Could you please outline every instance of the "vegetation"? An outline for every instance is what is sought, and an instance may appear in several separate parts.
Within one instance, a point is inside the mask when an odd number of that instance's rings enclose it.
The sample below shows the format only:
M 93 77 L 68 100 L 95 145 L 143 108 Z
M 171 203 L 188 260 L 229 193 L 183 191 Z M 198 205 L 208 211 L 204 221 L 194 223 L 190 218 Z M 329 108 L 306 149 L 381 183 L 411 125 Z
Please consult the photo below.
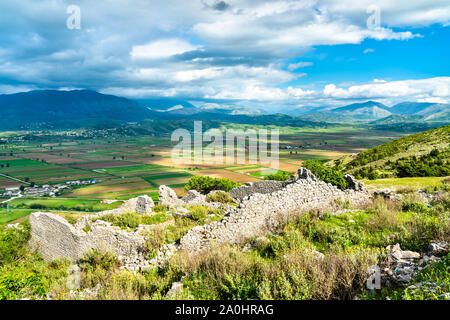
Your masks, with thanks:
M 142 215 L 135 212 L 129 212 L 121 214 L 116 214 L 104 215 L 100 217 L 92 219 L 94 220 L 92 221 L 101 220 L 113 223 L 111 225 L 117 226 L 123 229 L 128 229 L 126 228 L 135 229 L 141 224 L 148 225 L 162 223 L 172 218 L 164 213 L 161 213 L 153 215 Z
M 292 172 L 280 171 L 277 172 L 277 173 L 269 175 L 264 177 L 264 180 L 269 180 L 282 181 L 286 181 L 292 178 L 293 174 Z
M 315 160 L 308 160 L 303 162 L 302 166 L 309 170 L 321 180 L 328 183 L 334 185 L 343 190 L 347 188 L 347 183 L 343 176 L 342 172 L 339 171 L 332 168 L 328 168 L 321 163 Z
M 434 149 L 428 154 L 423 155 L 419 157 L 413 156 L 400 158 L 394 163 L 386 163 L 391 166 L 391 168 L 397 172 L 397 176 L 402 177 L 409 177 L 448 176 L 450 175 L 450 149 L 440 153 L 438 149 Z
M 326 213 L 320 217 L 314 212 L 301 215 L 281 225 L 274 233 L 248 240 L 251 250 L 244 252 L 241 245 L 218 246 L 197 255 L 189 255 L 179 251 L 161 270 L 151 269 L 144 272 L 131 273 L 120 269 L 115 255 L 104 250 L 89 250 L 81 260 L 81 290 L 101 285 L 97 299 L 165 299 L 173 282 L 178 281 L 183 277 L 183 289 L 171 298 L 190 299 L 352 299 L 357 295 L 365 299 L 385 298 L 396 299 L 441 299 L 448 291 L 449 257 L 423 270 L 414 280 L 414 284 L 431 282 L 435 291 L 426 290 L 427 287 L 396 288 L 371 294 L 364 289 L 367 268 L 385 260 L 385 246 L 397 243 L 405 250 L 424 251 L 431 240 L 448 240 L 450 236 L 450 203 L 447 191 L 429 206 L 410 195 L 404 195 L 404 201 L 399 205 L 377 198 L 365 210 L 354 210 L 335 215 Z M 69 261 L 61 260 L 47 263 L 37 256 L 29 252 L 26 243 L 29 237 L 29 223 L 23 222 L 20 229 L 0 228 L 0 299 L 44 298 L 49 294 L 58 299 L 69 299 L 67 283 Z M 190 207 L 191 218 L 184 217 L 176 218 L 169 224 L 159 224 L 146 232 L 148 258 L 153 258 L 162 244 L 177 242 L 191 228 L 207 222 L 211 215 L 220 216 L 219 212 L 203 207 Z M 147 216 L 135 214 L 118 215 L 117 225 L 130 227 L 136 226 L 137 220 Z M 158 220 L 166 214 L 160 213 L 147 218 Z
M 218 191 L 216 192 L 211 194 L 206 197 L 206 201 L 209 202 L 232 203 L 234 202 L 234 201 L 232 197 L 226 192 L 222 191 Z
M 407 136 L 375 147 L 361 152 L 355 158 L 345 165 L 345 170 L 353 174 L 358 178 L 366 178 L 373 179 L 390 177 L 392 175 L 400 177 L 417 177 L 440 176 L 446 176 L 450 174 L 450 162 L 449 157 L 450 151 L 448 141 L 450 141 L 450 126 L 446 126 Z
M 214 178 L 207 176 L 192 176 L 189 180 L 185 187 L 186 190 L 196 190 L 202 194 L 206 194 L 214 190 L 220 190 L 228 192 L 233 188 L 239 186 L 239 184 L 228 179 L 224 178 Z

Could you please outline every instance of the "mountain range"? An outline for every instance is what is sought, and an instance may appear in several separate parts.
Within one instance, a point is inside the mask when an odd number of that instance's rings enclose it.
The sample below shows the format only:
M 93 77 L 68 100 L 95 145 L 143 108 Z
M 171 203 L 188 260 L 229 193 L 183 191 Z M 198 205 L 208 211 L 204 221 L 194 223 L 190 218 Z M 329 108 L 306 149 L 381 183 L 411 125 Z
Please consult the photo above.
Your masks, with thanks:
M 227 122 L 254 124 L 273 124 L 293 126 L 316 125 L 325 125 L 329 123 L 364 123 L 376 126 L 391 126 L 401 123 L 450 123 L 450 104 L 411 102 L 403 102 L 390 107 L 378 102 L 372 101 L 351 104 L 339 107 L 311 107 L 299 108 L 287 114 L 282 112 L 275 114 L 270 114 L 262 110 L 248 108 L 232 104 L 206 103 L 198 107 L 191 103 L 182 99 L 164 98 L 142 99 L 134 100 L 118 96 L 103 94 L 93 91 L 85 90 L 60 91 L 56 90 L 39 90 L 21 93 L 0 95 L 0 130 L 8 130 L 42 128 L 62 128 L 81 127 L 84 123 L 97 124 L 139 122 L 145 120 L 179 120 L 184 119 L 229 121 Z

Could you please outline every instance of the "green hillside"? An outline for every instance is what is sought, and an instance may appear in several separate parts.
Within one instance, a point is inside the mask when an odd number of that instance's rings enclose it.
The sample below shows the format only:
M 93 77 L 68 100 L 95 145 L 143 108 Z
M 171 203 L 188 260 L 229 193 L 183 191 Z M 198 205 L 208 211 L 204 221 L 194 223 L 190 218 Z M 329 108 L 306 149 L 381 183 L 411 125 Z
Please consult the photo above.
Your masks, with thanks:
M 450 126 L 444 126 L 423 132 L 407 136 L 379 146 L 363 151 L 344 165 L 344 170 L 349 173 L 353 174 L 359 178 L 368 178 L 373 179 L 393 176 L 404 177 L 445 176 L 450 175 Z

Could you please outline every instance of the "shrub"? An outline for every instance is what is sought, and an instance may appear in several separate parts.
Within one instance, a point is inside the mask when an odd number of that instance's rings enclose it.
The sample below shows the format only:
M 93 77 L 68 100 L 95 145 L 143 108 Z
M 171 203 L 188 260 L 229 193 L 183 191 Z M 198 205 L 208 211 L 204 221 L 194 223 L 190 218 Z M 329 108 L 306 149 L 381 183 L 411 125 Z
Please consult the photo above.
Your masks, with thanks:
M 210 194 L 206 197 L 206 201 L 209 202 L 231 203 L 234 202 L 233 198 L 227 193 L 223 191 L 220 191 Z
M 114 253 L 107 251 L 103 249 L 88 249 L 85 253 L 81 259 L 79 264 L 83 272 L 82 275 L 82 285 L 89 288 L 93 287 L 99 283 L 103 285 L 109 281 L 109 277 L 118 266 L 118 261 Z
M 208 216 L 209 212 L 208 208 L 204 206 L 194 206 L 190 208 L 190 213 L 191 215 L 194 220 L 203 220 Z
M 408 211 L 420 213 L 425 213 L 429 211 L 429 210 L 428 206 L 426 202 L 418 202 L 408 201 L 404 201 L 402 204 L 402 211 L 408 212 L 406 211 Z
M 237 183 L 225 178 L 214 178 L 207 176 L 192 176 L 189 180 L 185 187 L 186 190 L 196 190 L 203 194 L 207 194 L 211 191 L 220 190 L 228 192 L 233 188 L 241 185 Z
M 8 229 L 0 226 L 0 267 L 4 264 L 12 262 L 20 257 L 27 251 L 26 244 L 30 236 L 30 225 L 27 221 L 21 224 L 21 229 L 12 228 Z
M 160 214 L 156 214 L 149 216 L 142 216 L 141 219 L 141 223 L 146 225 L 157 224 L 162 223 L 172 218 L 170 217 L 172 216 L 165 214 L 167 213 L 158 213 Z
M 280 171 L 275 174 L 269 175 L 264 178 L 264 180 L 268 180 L 283 181 L 288 181 L 293 175 L 293 173 L 292 172 Z
M 312 160 L 308 160 L 303 162 L 302 166 L 309 170 L 321 180 L 328 183 L 334 185 L 343 190 L 347 188 L 347 183 L 344 178 L 342 173 L 331 168 L 326 167 L 318 161 Z
M 163 212 L 167 212 L 169 208 L 168 207 L 166 204 L 156 204 L 153 208 L 152 210 L 155 212 L 159 212 L 157 213 Z
M 141 217 L 142 216 L 137 213 L 133 212 L 126 212 L 128 213 L 106 215 L 93 219 L 93 221 L 100 220 L 111 222 L 114 226 L 118 226 L 123 229 L 129 228 L 134 229 L 138 227 L 141 222 Z

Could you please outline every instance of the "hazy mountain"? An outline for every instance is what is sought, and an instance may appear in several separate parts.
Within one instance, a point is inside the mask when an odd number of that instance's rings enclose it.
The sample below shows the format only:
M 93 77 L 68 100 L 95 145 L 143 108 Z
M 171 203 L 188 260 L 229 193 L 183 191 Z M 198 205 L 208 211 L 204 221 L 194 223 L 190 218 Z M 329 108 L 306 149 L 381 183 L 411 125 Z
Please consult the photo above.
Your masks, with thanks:
M 373 101 L 366 101 L 368 102 L 360 103 L 355 103 L 341 107 L 336 108 L 331 110 L 333 112 L 356 112 L 359 110 L 363 109 L 365 110 L 374 108 L 378 109 L 382 109 L 388 111 L 389 111 L 389 107 L 388 107 L 381 103 Z
M 248 108 L 240 106 L 234 105 L 222 105 L 214 103 L 209 103 L 202 105 L 199 109 L 203 110 L 201 111 L 216 113 L 221 113 L 233 115 L 260 115 L 266 113 L 261 110 L 253 108 Z
M 296 126 L 325 125 L 332 123 L 365 122 L 381 128 L 389 128 L 403 130 L 408 130 L 408 126 L 428 127 L 430 123 L 450 123 L 450 104 L 413 103 L 409 102 L 399 104 L 391 108 L 380 103 L 372 101 L 361 103 L 356 103 L 337 108 L 327 107 L 293 107 L 290 115 L 285 113 L 269 114 L 261 110 L 235 105 L 226 105 L 211 103 L 207 103 L 199 107 L 181 99 L 164 98 L 144 99 L 136 101 L 118 96 L 101 94 L 97 92 L 85 90 L 61 91 L 53 90 L 44 90 L 5 95 L 0 95 L 0 130 L 69 128 L 113 126 L 119 124 L 129 122 L 140 122 L 146 119 L 161 120 L 209 120 L 251 124 L 266 124 Z M 294 115 L 299 112 L 300 116 Z
M 426 128 L 430 125 L 423 125 L 427 122 L 431 122 L 446 123 L 450 122 L 450 104 L 425 103 L 413 102 L 408 102 L 400 103 L 389 108 L 384 104 L 372 101 L 368 101 L 363 103 L 355 103 L 341 107 L 335 108 L 330 110 L 325 108 L 315 112 L 304 114 L 303 119 L 311 121 L 320 121 L 335 122 L 365 122 L 370 121 L 371 124 L 379 126 L 390 126 L 402 123 L 412 123 L 416 126 Z
M 44 90 L 5 95 L 0 95 L 0 126 L 12 128 L 25 125 L 32 123 L 40 123 L 77 120 L 82 119 L 90 119 L 115 120 L 124 122 L 131 121 L 137 121 L 153 117 L 153 112 L 136 102 L 128 99 L 111 95 L 107 95 L 92 91 L 86 90 L 60 91 L 56 90 Z
M 431 103 L 410 102 L 405 102 L 394 105 L 390 109 L 391 113 L 397 114 L 412 115 L 417 113 L 431 105 L 433 104 Z
M 368 101 L 363 103 L 356 103 L 332 109 L 326 108 L 321 109 L 317 112 L 313 112 L 302 116 L 303 119 L 311 121 L 343 122 L 350 122 L 371 121 L 379 119 L 384 118 L 393 114 L 390 112 L 388 107 L 380 103 L 372 101 Z

